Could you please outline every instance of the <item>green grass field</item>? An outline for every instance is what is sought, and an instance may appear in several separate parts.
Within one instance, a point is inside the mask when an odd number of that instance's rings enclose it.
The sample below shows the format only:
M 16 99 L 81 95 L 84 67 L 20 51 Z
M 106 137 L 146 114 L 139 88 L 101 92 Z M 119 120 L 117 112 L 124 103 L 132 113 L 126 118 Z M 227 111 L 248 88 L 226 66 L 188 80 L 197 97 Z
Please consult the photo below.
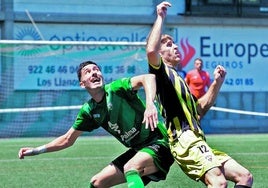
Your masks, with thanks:
M 72 147 L 58 152 L 44 154 L 32 157 L 28 157 L 23 160 L 18 159 L 17 154 L 20 147 L 29 146 L 39 146 L 53 139 L 54 138 L 28 138 L 6 139 L 0 139 L 0 188 L 7 188 L 78 188 L 87 187 L 91 176 L 96 173 L 105 166 L 125 149 L 118 141 L 111 137 L 80 137 Z M 250 134 L 248 135 L 208 135 L 207 140 L 210 146 L 226 152 L 242 164 L 251 171 L 254 177 L 254 188 L 268 188 L 268 134 Z M 200 182 L 195 182 L 184 175 L 178 166 L 174 164 L 166 180 L 156 183 L 151 183 L 146 187 L 151 188 L 199 188 L 206 187 Z M 126 187 L 126 183 L 115 187 L 120 188 Z M 233 183 L 229 182 L 228 187 L 233 187 Z

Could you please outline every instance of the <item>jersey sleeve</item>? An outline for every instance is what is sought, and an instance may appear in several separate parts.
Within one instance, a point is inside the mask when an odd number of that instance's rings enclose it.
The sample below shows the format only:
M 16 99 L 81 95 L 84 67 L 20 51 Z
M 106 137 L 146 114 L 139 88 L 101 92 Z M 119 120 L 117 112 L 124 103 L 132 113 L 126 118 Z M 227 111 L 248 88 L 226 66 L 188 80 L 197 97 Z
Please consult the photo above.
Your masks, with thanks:
M 90 107 L 88 103 L 85 103 L 80 110 L 77 116 L 75 121 L 72 126 L 75 130 L 91 132 L 92 131 L 95 129 L 99 128 L 99 127 L 95 122 L 94 124 L 94 119 L 90 113 Z
M 127 77 L 129 78 L 124 78 L 118 79 L 111 83 L 109 87 L 110 87 L 111 91 L 116 93 L 122 97 L 124 98 L 133 99 L 133 97 L 136 97 L 137 93 L 137 91 L 135 90 L 133 90 L 131 83 L 131 78 Z

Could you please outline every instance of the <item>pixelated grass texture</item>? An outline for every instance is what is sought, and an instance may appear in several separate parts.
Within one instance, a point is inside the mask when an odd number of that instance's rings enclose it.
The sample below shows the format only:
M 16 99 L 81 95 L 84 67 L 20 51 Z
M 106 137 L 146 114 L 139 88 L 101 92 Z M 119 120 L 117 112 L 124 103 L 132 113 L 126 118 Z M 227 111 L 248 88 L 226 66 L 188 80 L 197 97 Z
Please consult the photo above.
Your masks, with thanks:
M 17 154 L 20 147 L 27 146 L 38 146 L 48 142 L 54 138 L 27 138 L 5 139 L 0 139 L 0 188 L 33 188 L 37 187 L 42 188 L 76 188 L 87 187 L 91 177 L 105 166 L 125 149 L 121 144 L 112 137 L 93 137 L 85 136 L 78 139 L 73 147 L 57 152 L 44 154 L 33 157 L 28 157 L 23 160 L 18 159 Z M 268 184 L 268 150 L 267 146 L 268 140 L 268 134 L 249 134 L 247 135 L 207 135 L 207 141 L 211 146 L 226 152 L 252 172 L 254 176 L 254 187 L 259 188 L 265 188 Z M 189 188 L 187 187 L 201 188 L 206 187 L 200 182 L 195 182 L 184 175 L 178 166 L 174 163 L 166 180 L 155 183 L 151 183 L 146 187 L 151 188 Z M 126 183 L 115 187 L 120 188 L 126 187 Z M 229 181 L 228 188 L 233 187 L 233 183 Z

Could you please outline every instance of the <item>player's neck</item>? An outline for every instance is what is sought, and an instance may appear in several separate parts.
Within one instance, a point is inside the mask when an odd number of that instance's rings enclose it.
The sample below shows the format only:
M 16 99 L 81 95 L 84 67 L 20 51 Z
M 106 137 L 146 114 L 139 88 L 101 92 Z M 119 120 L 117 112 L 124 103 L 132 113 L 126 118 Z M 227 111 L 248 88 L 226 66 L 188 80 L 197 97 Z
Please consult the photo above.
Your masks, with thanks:
M 103 88 L 101 89 L 88 91 L 94 100 L 98 103 L 102 101 L 105 95 L 105 92 Z

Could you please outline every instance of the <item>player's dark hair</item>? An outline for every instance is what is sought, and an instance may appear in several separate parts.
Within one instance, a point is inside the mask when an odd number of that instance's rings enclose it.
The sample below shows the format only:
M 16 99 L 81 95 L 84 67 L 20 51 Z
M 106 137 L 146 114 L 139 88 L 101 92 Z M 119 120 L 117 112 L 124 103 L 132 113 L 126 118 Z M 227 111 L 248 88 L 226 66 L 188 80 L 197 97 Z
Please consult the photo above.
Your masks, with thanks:
M 77 72 L 78 80 L 81 81 L 81 70 L 86 66 L 90 64 L 93 64 L 99 67 L 95 62 L 91 61 L 84 61 L 86 62 L 82 62 L 79 66 Z

